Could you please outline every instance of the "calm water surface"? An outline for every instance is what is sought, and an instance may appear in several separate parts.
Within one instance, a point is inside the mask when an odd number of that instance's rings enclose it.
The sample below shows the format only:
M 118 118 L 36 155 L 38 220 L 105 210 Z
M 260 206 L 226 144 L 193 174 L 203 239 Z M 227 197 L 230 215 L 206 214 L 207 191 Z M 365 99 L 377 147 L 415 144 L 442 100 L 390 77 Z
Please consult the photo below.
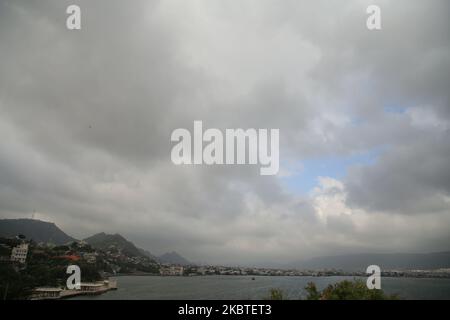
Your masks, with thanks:
M 256 276 L 254 281 L 251 276 L 207 276 L 183 277 L 136 276 L 123 276 L 115 278 L 118 282 L 118 290 L 108 292 L 102 295 L 77 297 L 77 299 L 170 299 L 206 300 L 211 299 L 262 299 L 267 298 L 270 288 L 280 288 L 288 299 L 303 299 L 306 295 L 304 288 L 308 282 L 315 282 L 318 288 L 322 289 L 329 284 L 346 279 L 352 280 L 354 277 L 337 276 L 333 277 L 309 277 L 305 276 L 293 277 L 286 277 Z M 450 299 L 450 279 L 386 278 L 382 279 L 382 289 L 388 294 L 397 293 L 404 299 Z

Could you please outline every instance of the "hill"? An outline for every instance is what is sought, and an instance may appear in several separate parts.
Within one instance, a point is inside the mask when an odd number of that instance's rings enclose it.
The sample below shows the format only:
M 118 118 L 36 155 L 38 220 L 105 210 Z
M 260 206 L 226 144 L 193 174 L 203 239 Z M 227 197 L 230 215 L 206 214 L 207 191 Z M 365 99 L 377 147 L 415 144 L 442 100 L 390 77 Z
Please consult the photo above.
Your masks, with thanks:
M 32 219 L 0 219 L 0 237 L 4 237 L 8 238 L 17 236 L 19 234 L 25 235 L 27 239 L 32 240 L 38 243 L 42 242 L 47 243 L 52 243 L 58 245 L 66 244 L 70 242 L 77 241 L 76 239 L 66 234 L 53 223 Z
M 162 263 L 172 264 L 185 265 L 190 265 L 191 263 L 183 257 L 176 252 L 175 251 L 171 251 L 173 252 L 166 253 L 160 256 L 158 256 L 158 261 Z
M 143 255 L 151 259 L 156 261 L 157 259 L 157 257 L 152 254 L 148 251 L 144 249 L 137 247 L 137 248 L 140 252 Z
M 106 251 L 107 250 L 115 249 L 119 251 L 125 255 L 130 257 L 137 256 L 148 256 L 131 242 L 129 241 L 119 234 L 107 234 L 103 232 L 94 235 L 83 240 L 94 248 Z

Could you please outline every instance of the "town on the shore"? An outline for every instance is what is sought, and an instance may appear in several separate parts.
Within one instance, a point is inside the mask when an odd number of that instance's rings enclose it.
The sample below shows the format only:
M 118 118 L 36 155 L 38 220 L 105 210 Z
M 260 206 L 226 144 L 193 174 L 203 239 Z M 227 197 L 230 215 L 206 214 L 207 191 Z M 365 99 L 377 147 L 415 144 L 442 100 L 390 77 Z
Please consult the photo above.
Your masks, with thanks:
M 188 264 L 165 263 L 144 254 L 131 253 L 125 248 L 113 243 L 103 245 L 101 249 L 82 240 L 60 245 L 49 243 L 37 243 L 20 234 L 15 237 L 0 238 L 1 295 L 3 299 L 19 298 L 26 299 L 58 299 L 67 298 L 79 295 L 94 295 L 117 289 L 117 277 L 123 275 L 174 276 L 199 276 L 216 275 L 239 276 L 312 276 L 316 277 L 327 276 L 366 276 L 365 270 L 356 271 L 352 272 L 332 269 L 318 270 L 309 270 L 232 266 L 223 266 Z M 391 277 L 417 277 L 450 278 L 450 269 L 437 269 L 433 270 L 382 270 L 382 276 Z M 82 283 L 77 290 L 67 288 L 66 281 L 69 276 L 66 272 L 69 265 L 76 265 L 80 267 Z

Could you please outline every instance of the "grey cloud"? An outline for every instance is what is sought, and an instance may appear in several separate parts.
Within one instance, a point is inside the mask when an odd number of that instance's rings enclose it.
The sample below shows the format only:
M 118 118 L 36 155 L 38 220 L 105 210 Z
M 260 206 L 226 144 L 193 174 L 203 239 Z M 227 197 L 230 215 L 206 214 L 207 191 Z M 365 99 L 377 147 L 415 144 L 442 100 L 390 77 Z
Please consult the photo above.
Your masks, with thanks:
M 443 211 L 448 213 L 448 201 L 450 194 L 450 184 L 449 165 L 447 160 L 450 155 L 450 145 L 448 141 L 448 132 L 439 135 L 435 133 L 436 137 L 431 137 L 427 140 L 402 146 L 393 146 L 390 151 L 380 158 L 374 166 L 354 168 L 347 178 L 347 186 L 349 190 L 350 203 L 373 210 L 378 210 L 398 212 L 409 214 L 420 213 L 426 213 Z
M 235 5 L 224 1 L 198 1 L 193 4 L 180 1 L 135 1 L 129 4 L 119 1 L 76 1 L 82 7 L 83 29 L 74 33 L 65 29 L 65 8 L 71 1 L 44 1 L 34 2 L 2 0 L 0 4 L 0 132 L 4 138 L 0 143 L 0 217 L 29 216 L 35 209 L 38 217 L 54 221 L 76 237 L 84 237 L 96 232 L 120 232 L 141 246 L 157 253 L 174 249 L 194 260 L 222 263 L 253 263 L 272 260 L 287 260 L 329 253 L 369 250 L 390 250 L 393 238 L 403 250 L 442 248 L 448 236 L 448 227 L 428 221 L 430 230 L 437 231 L 434 238 L 417 235 L 411 240 L 408 233 L 428 218 L 443 222 L 448 221 L 448 132 L 441 128 L 419 128 L 412 121 L 409 113 L 391 115 L 383 110 L 386 106 L 423 107 L 444 123 L 450 119 L 448 89 L 449 78 L 448 2 L 435 0 L 429 2 L 383 1 L 383 32 L 371 33 L 365 29 L 366 2 L 350 1 L 345 3 L 284 1 L 245 1 Z M 205 127 L 226 128 L 279 128 L 281 133 L 281 161 L 295 163 L 312 157 L 348 155 L 384 147 L 378 162 L 371 166 L 352 168 L 343 180 L 347 196 L 345 204 L 354 212 L 351 216 L 331 215 L 325 224 L 317 214 L 314 195 L 298 196 L 287 190 L 280 177 L 260 177 L 256 167 L 174 167 L 170 161 L 170 134 L 176 127 L 192 128 L 193 120 L 203 120 Z M 380 240 L 375 236 L 385 228 L 371 219 L 389 221 L 395 215 L 410 225 L 408 230 L 397 225 Z M 325 200 L 333 203 L 333 192 L 321 192 Z

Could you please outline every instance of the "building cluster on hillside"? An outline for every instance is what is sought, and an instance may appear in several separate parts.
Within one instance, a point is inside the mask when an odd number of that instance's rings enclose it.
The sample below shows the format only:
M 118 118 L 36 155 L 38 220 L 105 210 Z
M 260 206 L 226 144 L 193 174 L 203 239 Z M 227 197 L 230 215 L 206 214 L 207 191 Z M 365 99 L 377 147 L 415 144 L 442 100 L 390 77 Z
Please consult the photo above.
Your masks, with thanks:
M 19 268 L 24 266 L 26 262 L 29 250 L 29 243 L 24 238 L 20 237 L 9 239 L 4 239 L 0 240 L 0 263 L 10 263 L 17 264 Z
M 90 266 L 91 269 L 95 269 L 106 275 L 111 274 L 141 272 L 159 274 L 159 265 L 156 261 L 144 256 L 133 256 L 123 253 L 121 249 L 112 246 L 106 250 L 95 249 L 90 245 L 82 241 L 69 243 L 65 245 L 57 245 L 46 243 L 38 243 L 38 244 L 24 238 L 15 237 L 17 238 L 0 238 L 0 262 L 12 264 L 17 268 L 26 268 L 31 258 L 34 262 L 41 261 L 38 263 L 49 263 L 52 261 L 59 261 L 58 265 L 65 261 L 69 264 L 84 264 Z

